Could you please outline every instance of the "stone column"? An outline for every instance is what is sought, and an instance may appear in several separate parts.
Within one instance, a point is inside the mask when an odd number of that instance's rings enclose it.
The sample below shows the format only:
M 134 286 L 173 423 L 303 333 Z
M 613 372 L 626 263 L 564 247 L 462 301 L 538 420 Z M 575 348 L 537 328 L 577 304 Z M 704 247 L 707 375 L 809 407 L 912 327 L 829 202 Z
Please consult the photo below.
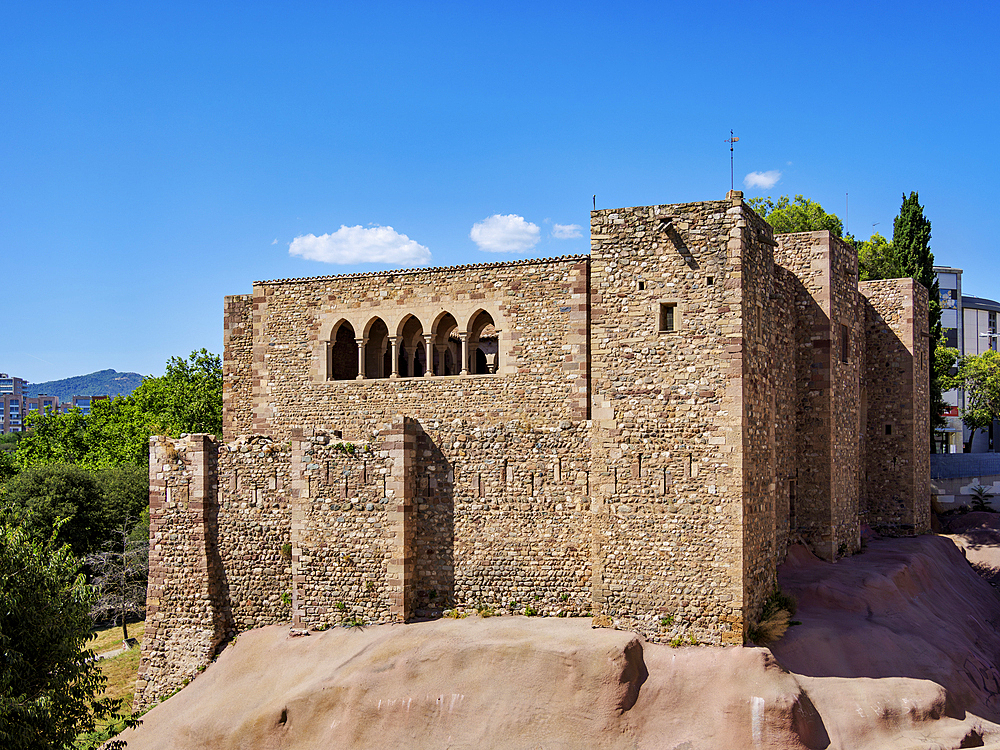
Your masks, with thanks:
M 435 374 L 442 376 L 446 375 L 446 364 L 445 355 L 447 348 L 447 344 L 436 344 L 435 346 L 438 356 L 438 365 L 435 370 Z
M 322 380 L 330 381 L 332 375 L 330 343 L 329 341 L 323 341 L 322 344 L 322 376 Z
M 424 377 L 431 377 L 434 375 L 433 346 L 433 334 L 424 334 L 426 361 L 426 366 L 424 374 Z
M 392 352 L 391 359 L 391 373 L 389 377 L 396 380 L 399 376 L 399 358 L 400 354 L 399 337 L 395 336 L 388 337 Z
M 459 332 L 459 335 L 461 343 L 461 372 L 460 374 L 464 376 L 469 374 L 469 363 L 468 340 L 469 336 L 468 332 Z
M 361 380 L 365 379 L 365 348 L 367 340 L 363 338 L 355 338 L 358 349 L 358 374 L 356 377 L 357 380 Z

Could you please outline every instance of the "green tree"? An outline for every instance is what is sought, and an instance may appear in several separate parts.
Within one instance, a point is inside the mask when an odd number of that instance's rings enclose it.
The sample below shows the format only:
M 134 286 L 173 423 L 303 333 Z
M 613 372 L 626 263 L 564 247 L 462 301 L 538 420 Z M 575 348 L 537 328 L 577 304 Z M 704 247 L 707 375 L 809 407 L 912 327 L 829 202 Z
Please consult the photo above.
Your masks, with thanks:
M 0 745 L 7 750 L 36 750 L 69 747 L 81 732 L 93 731 L 97 722 L 115 717 L 120 701 L 99 698 L 106 681 L 86 644 L 90 637 L 92 624 L 89 612 L 94 595 L 79 573 L 79 564 L 68 546 L 56 547 L 52 541 L 42 542 L 31 539 L 25 530 L 4 524 L 0 526 L 0 698 Z
M 956 376 L 944 378 L 942 385 L 946 388 L 958 387 L 965 390 L 966 406 L 962 409 L 961 414 L 964 424 L 970 429 L 970 436 L 965 448 L 966 452 L 971 451 L 971 443 L 976 431 L 983 429 L 991 429 L 990 439 L 992 444 L 992 426 L 995 419 L 1000 418 L 1000 352 L 988 350 L 980 355 L 969 355 L 958 359 L 958 371 Z
M 182 433 L 209 433 L 222 437 L 222 367 L 220 357 L 203 349 L 191 353 L 187 360 L 173 356 L 167 363 L 164 376 L 159 378 L 147 378 L 132 394 L 140 411 L 155 416 L 154 425 L 159 433 L 175 435 Z
M 59 544 L 68 544 L 76 555 L 81 557 L 96 549 L 109 537 L 115 518 L 107 507 L 98 482 L 92 474 L 82 467 L 71 464 L 51 464 L 26 469 L 5 484 L 2 501 L 3 515 L 7 521 L 18 525 L 36 541 L 41 542 L 55 535 Z
M 86 425 L 87 419 L 79 409 L 75 408 L 66 413 L 44 413 L 36 412 L 29 414 L 26 420 L 28 431 L 17 444 L 15 458 L 19 466 L 24 467 L 60 463 L 75 463 L 81 461 L 87 452 Z
M 763 198 L 757 197 L 749 199 L 748 204 L 773 227 L 777 234 L 828 230 L 836 237 L 842 237 L 843 225 L 840 219 L 834 214 L 827 213 L 821 205 L 801 195 L 797 195 L 790 201 L 788 196 L 781 196 L 775 203 L 770 196 Z
M 874 233 L 868 241 L 853 240 L 858 253 L 859 259 L 859 280 L 866 281 L 880 279 L 902 278 L 907 275 L 900 266 L 895 255 L 892 243 L 879 233 Z
M 930 248 L 931 224 L 924 214 L 924 210 L 919 201 L 917 192 L 912 191 L 908 197 L 904 193 L 899 214 L 895 219 L 892 243 L 893 253 L 903 276 L 917 280 L 927 289 L 929 297 L 929 309 L 928 320 L 930 336 L 930 361 L 935 362 L 935 351 L 943 335 L 941 325 L 940 291 L 934 269 L 934 257 Z M 932 369 L 930 379 L 930 419 L 932 431 L 945 425 L 946 421 L 943 415 L 948 405 L 943 401 L 942 384 Z
M 89 417 L 75 410 L 65 414 L 31 414 L 27 420 L 29 430 L 20 441 L 15 452 L 15 463 L 22 468 L 57 463 L 73 463 L 97 469 L 123 465 L 148 466 L 149 437 L 156 434 L 178 435 L 182 433 L 207 432 L 222 437 L 222 369 L 220 357 L 203 350 L 193 352 L 187 359 L 173 357 L 167 363 L 163 377 L 148 377 L 128 396 L 93 403 Z
M 123 464 L 94 471 L 93 475 L 98 484 L 102 499 L 102 504 L 108 516 L 115 519 L 126 518 L 139 519 L 144 510 L 148 510 L 148 498 L 149 488 L 147 467 L 133 464 Z
M 4 450 L 0 450 L 0 488 L 9 479 L 17 474 L 17 464 L 12 453 Z
M 904 195 L 899 215 L 895 218 L 892 245 L 894 254 L 898 259 L 899 266 L 906 275 L 917 280 L 930 291 L 937 292 L 936 276 L 933 269 L 934 258 L 930 249 L 931 223 L 924 215 L 923 208 L 919 203 L 917 192 L 913 191 L 908 197 Z

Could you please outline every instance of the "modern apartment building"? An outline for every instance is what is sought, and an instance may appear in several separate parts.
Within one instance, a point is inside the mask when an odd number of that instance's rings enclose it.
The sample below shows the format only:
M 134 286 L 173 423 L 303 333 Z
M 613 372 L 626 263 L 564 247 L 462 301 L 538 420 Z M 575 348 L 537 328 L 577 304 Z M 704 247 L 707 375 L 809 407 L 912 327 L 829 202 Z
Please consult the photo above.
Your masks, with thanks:
M 947 346 L 957 348 L 961 355 L 976 355 L 990 349 L 998 350 L 998 314 L 1000 310 L 1000 303 L 991 299 L 964 295 L 962 291 L 962 269 L 935 266 L 935 270 L 939 284 L 942 313 L 942 326 Z M 965 393 L 961 390 L 952 390 L 943 395 L 950 408 L 946 415 L 948 423 L 943 432 L 941 442 L 944 452 L 962 452 L 969 440 L 971 431 L 963 424 L 960 414 L 965 405 Z M 978 430 L 972 436 L 971 453 L 996 452 L 995 436 L 1000 442 L 1000 424 L 995 423 L 990 428 Z
M 26 413 L 25 402 L 25 396 L 28 382 L 20 378 L 11 376 L 6 373 L 0 373 L 0 433 L 19 432 L 23 430 L 23 419 Z

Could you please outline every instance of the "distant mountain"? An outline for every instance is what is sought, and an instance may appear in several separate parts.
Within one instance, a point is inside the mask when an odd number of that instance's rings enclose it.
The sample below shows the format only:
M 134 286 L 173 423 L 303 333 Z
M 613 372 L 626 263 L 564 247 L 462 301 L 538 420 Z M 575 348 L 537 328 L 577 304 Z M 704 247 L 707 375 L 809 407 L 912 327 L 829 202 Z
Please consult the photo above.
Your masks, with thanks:
M 89 374 L 29 385 L 27 390 L 30 397 L 36 397 L 41 393 L 59 397 L 61 401 L 68 401 L 73 396 L 89 395 L 94 396 L 105 395 L 112 396 L 129 394 L 142 382 L 143 376 L 132 372 L 120 373 L 112 369 L 108 369 Z

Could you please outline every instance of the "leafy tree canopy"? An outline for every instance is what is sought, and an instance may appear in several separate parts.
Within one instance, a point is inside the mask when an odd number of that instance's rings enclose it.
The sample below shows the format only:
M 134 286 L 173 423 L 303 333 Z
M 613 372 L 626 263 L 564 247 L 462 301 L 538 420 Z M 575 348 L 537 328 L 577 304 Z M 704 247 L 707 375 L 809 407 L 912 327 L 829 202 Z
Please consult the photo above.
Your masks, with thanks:
M 961 413 L 964 424 L 971 429 L 973 434 L 977 430 L 989 427 L 995 419 L 1000 418 L 1000 352 L 989 350 L 979 355 L 969 355 L 958 359 L 958 371 L 956 376 L 944 379 L 943 385 L 947 388 L 964 388 L 966 396 L 966 406 Z
M 893 246 L 890 241 L 878 233 L 874 233 L 868 241 L 856 240 L 854 243 L 858 251 L 859 261 L 859 280 L 864 281 L 882 279 L 903 278 L 907 275 L 900 265 L 895 255 Z
M 173 356 L 167 363 L 164 376 L 159 378 L 147 378 L 133 393 L 137 407 L 143 412 L 155 415 L 155 422 L 164 434 L 178 435 L 182 433 L 209 433 L 222 437 L 222 367 L 220 357 L 202 349 L 191 353 L 187 360 Z
M 791 201 L 787 196 L 781 196 L 775 203 L 770 196 L 763 198 L 759 197 L 751 198 L 748 202 L 751 207 L 774 228 L 775 232 L 780 234 L 787 233 L 828 230 L 836 237 L 842 237 L 843 227 L 841 220 L 834 214 L 827 213 L 820 204 L 797 194 Z
M 32 540 L 24 529 L 2 524 L 0 528 L 0 703 L 0 745 L 7 750 L 38 750 L 70 746 L 79 733 L 93 730 L 97 721 L 113 717 L 119 706 L 118 700 L 98 699 L 106 681 L 86 644 L 91 632 L 90 609 L 94 596 L 79 573 L 79 564 L 70 549 Z
M 109 536 L 114 518 L 106 510 L 98 481 L 84 468 L 71 464 L 51 464 L 27 469 L 10 479 L 4 487 L 3 500 L 3 513 L 7 520 L 20 526 L 37 543 L 53 537 L 61 544 L 68 544 L 76 556 L 81 556 L 98 547 Z
M 65 414 L 33 412 L 27 419 L 29 430 L 18 443 L 15 455 L 16 464 L 23 468 L 55 463 L 73 463 L 92 468 L 104 468 L 127 464 L 148 466 L 148 443 L 150 436 L 157 434 L 176 436 L 186 432 L 207 432 L 222 437 L 222 370 L 220 357 L 202 349 L 191 354 L 188 359 L 170 358 L 163 377 L 147 377 L 130 395 L 93 403 L 90 415 L 85 417 L 78 409 Z

